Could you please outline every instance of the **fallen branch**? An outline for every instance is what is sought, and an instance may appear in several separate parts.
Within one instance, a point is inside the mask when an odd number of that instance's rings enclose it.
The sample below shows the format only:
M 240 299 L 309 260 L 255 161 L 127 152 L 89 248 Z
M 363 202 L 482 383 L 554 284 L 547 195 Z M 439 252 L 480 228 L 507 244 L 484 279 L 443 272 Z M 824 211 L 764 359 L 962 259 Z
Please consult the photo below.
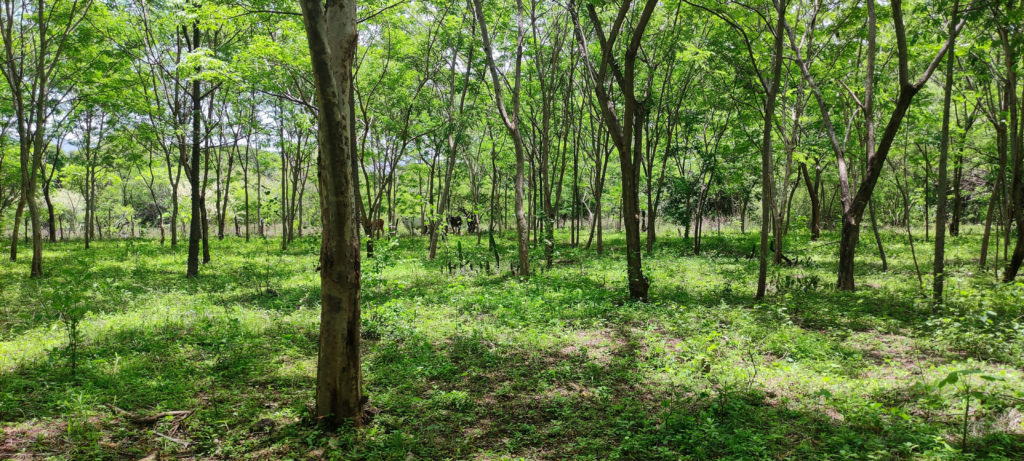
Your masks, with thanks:
M 155 415 L 137 417 L 132 419 L 133 423 L 142 425 L 155 423 L 168 416 L 173 416 L 175 420 L 181 420 L 190 416 L 194 412 L 191 410 L 181 410 L 177 411 L 167 411 L 154 414 Z
M 132 423 L 140 425 L 146 425 L 155 423 L 168 416 L 172 416 L 176 424 L 192 415 L 195 410 L 186 410 L 166 411 L 147 416 L 141 416 L 129 411 L 120 408 L 111 404 L 105 405 L 115 414 L 129 419 Z
M 166 439 L 170 441 L 181 445 L 186 448 L 190 445 L 190 442 L 157 432 L 154 431 L 154 434 L 158 436 Z

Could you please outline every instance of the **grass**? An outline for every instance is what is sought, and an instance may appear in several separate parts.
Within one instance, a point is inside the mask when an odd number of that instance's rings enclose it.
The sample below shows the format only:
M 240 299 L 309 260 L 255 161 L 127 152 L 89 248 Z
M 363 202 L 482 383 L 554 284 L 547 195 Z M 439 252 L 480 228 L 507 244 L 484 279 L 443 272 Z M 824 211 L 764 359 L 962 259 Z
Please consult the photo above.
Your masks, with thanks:
M 560 244 L 554 267 L 521 281 L 507 273 L 513 245 L 510 235 L 501 241 L 502 272 L 496 275 L 493 254 L 469 235 L 445 241 L 436 261 L 425 261 L 425 240 L 411 237 L 377 245 L 377 258 L 364 259 L 363 330 L 365 388 L 373 419 L 361 430 L 322 431 L 311 419 L 319 310 L 318 240 L 301 238 L 282 254 L 276 241 L 228 239 L 211 242 L 213 258 L 196 281 L 183 278 L 185 248 L 172 249 L 153 241 L 100 241 L 88 252 L 78 241 L 45 246 L 45 279 L 27 279 L 28 260 L 0 262 L 0 459 L 136 459 L 152 455 L 213 459 L 1024 459 L 1024 284 L 998 285 L 992 273 L 977 269 L 978 230 L 950 241 L 947 303 L 936 307 L 923 297 L 904 235 L 884 233 L 890 269 L 882 273 L 872 239 L 864 237 L 858 255 L 858 292 L 834 291 L 836 234 L 812 244 L 805 233 L 790 234 L 785 247 L 798 264 L 771 268 L 769 299 L 753 303 L 757 261 L 749 258 L 756 235 L 708 234 L 701 257 L 691 255 L 691 241 L 664 235 L 643 262 L 653 284 L 650 304 L 627 301 L 622 236 L 608 237 L 605 256 Z M 930 265 L 930 244 L 918 241 L 918 261 Z M 541 269 L 541 249 L 535 249 L 534 268 Z M 155 415 L 156 421 L 137 423 L 133 419 Z

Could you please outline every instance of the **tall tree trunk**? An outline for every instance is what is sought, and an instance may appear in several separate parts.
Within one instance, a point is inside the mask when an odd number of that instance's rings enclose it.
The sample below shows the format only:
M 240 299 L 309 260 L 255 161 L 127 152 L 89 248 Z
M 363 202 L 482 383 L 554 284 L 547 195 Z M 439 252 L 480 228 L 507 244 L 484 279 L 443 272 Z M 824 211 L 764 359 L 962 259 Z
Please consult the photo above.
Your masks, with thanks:
M 177 184 L 172 186 L 172 191 L 171 196 L 172 202 L 171 217 L 170 222 L 171 246 L 172 250 L 177 247 L 178 233 L 177 225 L 179 212 L 179 201 Z
M 435 219 L 432 221 L 429 242 L 428 259 L 432 260 L 436 257 L 436 253 L 438 236 L 438 226 L 446 220 L 447 216 L 445 213 L 448 205 L 452 177 L 454 169 L 456 156 L 456 147 L 453 135 L 449 133 L 448 142 L 448 156 L 444 180 L 437 206 L 435 213 Z
M 208 208 L 206 202 L 210 153 L 210 138 L 208 135 L 206 143 L 206 147 L 203 151 L 204 168 L 202 178 L 200 197 L 201 198 L 202 238 L 202 263 L 206 264 L 210 262 L 211 258 L 209 246 L 209 229 Z M 211 100 L 211 107 L 213 105 Z
M 44 178 L 43 193 L 48 215 L 48 225 L 49 229 L 48 236 L 49 241 L 54 243 L 57 241 L 56 228 L 56 219 L 54 206 L 51 199 L 50 190 L 51 181 L 46 176 L 44 167 L 41 172 Z
M 933 301 L 937 304 L 942 304 L 945 275 L 945 246 L 948 185 L 948 160 L 950 137 L 950 119 L 955 53 L 955 39 L 954 30 L 959 7 L 959 0 L 954 0 L 952 18 L 949 24 L 949 49 L 946 60 L 946 69 L 943 100 L 943 109 L 938 170 L 937 198 L 936 217 L 935 222 L 936 228 L 933 267 Z
M 200 175 L 201 149 L 201 87 L 199 79 L 194 79 L 191 86 L 192 136 L 188 178 L 191 186 L 191 211 L 186 278 L 193 278 L 198 275 L 200 246 L 202 235 L 202 188 Z M 198 22 L 193 22 L 192 29 L 192 38 L 194 46 L 198 46 L 200 35 Z
M 360 358 L 360 261 L 356 193 L 358 188 L 352 125 L 354 121 L 349 105 L 352 88 L 352 60 L 357 47 L 356 10 L 355 0 L 344 0 L 328 3 L 325 11 L 322 2 L 315 0 L 301 0 L 301 5 L 309 45 L 318 105 L 320 155 L 318 163 L 322 213 L 321 266 L 321 315 L 316 394 L 316 416 L 337 426 L 347 421 L 362 425 L 363 403 Z
M 996 180 L 993 186 L 986 215 L 986 220 L 979 258 L 979 265 L 983 268 L 986 266 L 989 244 L 994 216 L 999 212 L 1001 202 L 1000 198 L 1005 178 L 1005 173 L 1007 157 L 1007 131 L 1004 122 L 1001 117 L 996 119 L 995 125 L 998 157 L 996 168 Z M 999 231 L 997 222 L 996 237 L 997 245 L 999 238 Z
M 960 224 L 962 219 L 963 209 L 962 182 L 963 176 L 963 156 L 962 149 L 959 148 L 955 162 L 953 180 L 953 201 L 951 219 L 949 226 L 949 233 L 951 237 L 955 237 L 959 236 L 960 230 Z
M 493 56 L 491 42 L 481 4 L 481 0 L 473 0 L 474 11 L 480 27 L 484 50 L 494 89 L 494 95 L 497 108 L 508 131 L 513 140 L 516 160 L 515 195 L 514 201 L 517 232 L 519 276 L 530 276 L 529 259 L 529 224 L 526 217 L 524 206 L 525 158 L 525 149 L 519 125 L 521 66 L 523 51 L 523 6 L 521 0 L 517 0 L 517 10 L 518 36 L 516 52 L 514 84 L 512 91 L 512 111 L 509 113 L 504 100 L 501 82 Z
M 234 156 L 229 153 L 225 184 L 223 190 L 223 201 L 222 205 L 218 200 L 218 240 L 223 240 L 225 231 L 225 226 L 227 207 L 230 195 L 230 185 L 232 172 L 234 161 Z M 237 141 L 236 143 L 235 150 L 237 150 Z
M 285 251 L 289 242 L 288 229 L 288 222 L 290 219 L 288 215 L 288 200 L 287 187 L 288 167 L 286 159 L 285 146 L 284 122 L 283 108 L 280 102 L 278 102 L 278 110 L 279 124 L 278 128 L 279 138 L 279 152 L 281 160 L 280 183 L 280 200 L 279 204 L 281 223 L 281 250 Z
M 1017 57 L 1011 44 L 1019 38 L 1020 31 L 1004 25 L 999 30 L 1006 63 L 1006 88 L 1005 95 L 1010 114 L 1009 124 L 1010 128 L 1009 138 L 1012 179 L 1008 196 L 1010 202 L 1007 222 L 1014 220 L 1017 226 L 1017 238 L 1013 253 L 1007 261 L 1003 276 L 1003 282 L 1010 282 L 1014 280 L 1024 260 L 1024 142 L 1021 124 L 1021 107 L 1017 104 L 1024 99 L 1024 91 L 1018 100 L 1017 89 L 1018 75 L 1015 67 L 1017 63 Z M 1013 17 L 1012 13 L 1019 11 L 1016 7 L 1013 12 L 1007 11 L 1007 17 Z M 1007 224 L 1007 245 L 1009 238 L 1009 224 Z
M 777 212 L 773 212 L 775 208 L 773 160 L 772 155 L 772 124 L 774 117 L 776 100 L 781 84 L 781 71 L 783 55 L 783 36 L 781 32 L 785 26 L 785 0 L 776 0 L 776 32 L 774 42 L 774 50 L 772 60 L 772 73 L 771 82 L 766 82 L 766 94 L 764 110 L 764 123 L 762 135 L 762 217 L 760 243 L 760 254 L 758 278 L 755 299 L 763 299 L 766 293 L 767 283 L 768 250 L 768 240 L 769 226 L 775 223 L 776 247 L 777 259 L 781 258 L 781 235 Z
M 873 199 L 868 204 L 869 212 L 869 217 L 871 221 L 872 229 L 881 262 L 883 272 L 888 270 L 888 264 L 884 249 L 883 243 L 878 228 L 875 210 L 873 203 Z
M 875 1 L 867 2 L 868 31 L 867 52 L 868 65 L 865 74 L 865 91 L 862 111 L 864 115 L 866 128 L 865 146 L 867 150 L 867 163 L 864 176 L 854 195 L 851 188 L 844 150 L 838 139 L 823 96 L 809 71 L 808 63 L 801 58 L 792 29 L 787 26 L 786 30 L 802 74 L 815 95 L 831 146 L 836 155 L 843 206 L 843 214 L 837 286 L 840 290 L 852 291 L 854 287 L 854 261 L 856 244 L 859 237 L 859 224 L 878 179 L 887 156 L 913 98 L 930 79 L 932 74 L 948 49 L 949 42 L 965 25 L 965 20 L 960 20 L 952 30 L 953 34 L 939 50 L 926 70 L 916 81 L 911 81 L 909 70 L 909 54 L 903 17 L 901 0 L 890 0 L 897 49 L 899 90 L 891 116 L 876 147 L 873 114 L 873 85 L 876 51 L 875 40 L 877 31 L 875 9 Z
M 647 301 L 650 281 L 643 275 L 639 223 L 639 173 L 646 110 L 643 103 L 636 98 L 635 83 L 635 63 L 645 30 L 657 4 L 657 0 L 646 0 L 633 28 L 623 40 L 627 44 L 621 69 L 613 57 L 615 45 L 625 17 L 629 12 L 632 0 L 624 0 L 621 4 L 609 35 L 605 35 L 600 18 L 593 4 L 586 5 L 590 20 L 597 34 L 602 54 L 599 67 L 595 69 L 589 57 L 587 41 L 577 16 L 575 1 L 569 2 L 569 11 L 572 18 L 579 51 L 592 78 L 602 117 L 619 155 L 622 180 L 622 214 L 626 229 L 626 253 L 629 294 L 631 299 Z M 610 70 L 613 74 L 623 97 L 623 110 L 621 120 L 616 112 L 614 104 L 604 85 Z
M 925 177 L 925 181 L 923 187 L 922 186 L 924 196 L 923 209 L 923 214 L 925 233 L 925 243 L 931 240 L 930 232 L 931 226 L 929 219 L 930 219 L 930 209 L 932 182 L 930 176 L 932 168 L 927 146 L 923 148 L 918 147 L 922 154 L 923 159 L 925 163 L 925 169 L 924 173 Z
M 243 168 L 243 178 L 244 200 L 244 211 L 245 241 L 250 242 L 250 213 L 249 186 L 248 163 L 248 144 L 247 142 L 246 151 L 246 155 L 247 159 Z

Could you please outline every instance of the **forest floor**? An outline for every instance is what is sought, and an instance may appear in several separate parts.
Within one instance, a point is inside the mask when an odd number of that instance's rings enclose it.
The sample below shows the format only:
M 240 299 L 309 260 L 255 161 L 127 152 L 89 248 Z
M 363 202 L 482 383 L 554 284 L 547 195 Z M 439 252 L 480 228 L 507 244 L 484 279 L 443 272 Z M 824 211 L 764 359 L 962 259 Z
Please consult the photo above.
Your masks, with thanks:
M 311 420 L 319 312 L 318 239 L 302 238 L 282 254 L 279 240 L 211 241 L 213 258 L 197 280 L 185 280 L 185 244 L 174 250 L 155 241 L 102 241 L 85 251 L 80 241 L 45 245 L 45 279 L 28 280 L 28 253 L 16 262 L 0 261 L 0 459 L 480 459 L 1024 459 L 1024 283 L 1004 285 L 977 267 L 978 229 L 970 228 L 948 246 L 949 285 L 946 305 L 935 307 L 923 296 L 904 234 L 884 233 L 890 268 L 883 273 L 871 234 L 863 235 L 857 261 L 858 292 L 841 293 L 834 290 L 836 235 L 830 232 L 813 244 L 804 232 L 790 235 L 785 246 L 796 264 L 771 268 L 769 298 L 752 302 L 758 261 L 750 257 L 757 235 L 708 233 L 702 256 L 692 256 L 691 241 L 663 235 L 643 264 L 652 282 L 651 303 L 627 302 L 622 236 L 608 237 L 605 256 L 560 244 L 553 269 L 544 271 L 540 249 L 535 250 L 534 276 L 522 282 L 508 274 L 512 236 L 502 240 L 503 274 L 487 273 L 493 255 L 472 236 L 447 239 L 436 261 L 425 262 L 425 239 L 412 237 L 378 245 L 376 258 L 364 260 L 363 331 L 365 389 L 372 418 L 360 431 L 323 432 Z M 919 241 L 916 250 L 924 272 L 930 264 L 931 244 Z

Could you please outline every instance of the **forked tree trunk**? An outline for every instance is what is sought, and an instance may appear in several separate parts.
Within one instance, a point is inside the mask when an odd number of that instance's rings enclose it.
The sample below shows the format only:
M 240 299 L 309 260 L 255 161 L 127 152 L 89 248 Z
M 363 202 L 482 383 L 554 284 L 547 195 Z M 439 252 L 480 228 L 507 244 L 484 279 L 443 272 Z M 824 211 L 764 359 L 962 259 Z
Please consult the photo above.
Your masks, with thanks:
M 572 17 L 579 52 L 594 83 L 594 88 L 600 107 L 601 115 L 619 155 L 622 181 L 622 216 L 626 229 L 626 254 L 629 295 L 631 299 L 647 301 L 650 281 L 643 275 L 642 266 L 639 221 L 639 182 L 638 173 L 642 151 L 643 128 L 646 110 L 636 96 L 635 79 L 635 63 L 644 32 L 657 4 L 657 0 L 646 0 L 634 26 L 622 40 L 627 44 L 621 68 L 613 56 L 616 43 L 625 17 L 629 12 L 632 0 L 623 0 L 611 29 L 606 36 L 594 4 L 587 3 L 586 7 L 590 21 L 596 32 L 602 54 L 599 66 L 596 70 L 589 57 L 587 40 L 577 15 L 575 1 L 569 1 L 569 12 Z M 610 70 L 624 99 L 621 119 L 616 112 L 612 97 L 604 86 Z
M 820 221 L 821 209 L 820 200 L 818 192 L 818 180 L 819 176 L 812 182 L 806 163 L 801 163 L 800 167 L 800 171 L 806 186 L 810 203 L 811 211 L 810 221 L 808 225 L 811 235 L 811 241 L 817 241 L 820 236 Z
M 850 187 L 844 149 L 838 139 L 823 95 L 810 72 L 808 64 L 800 55 L 793 30 L 787 26 L 786 31 L 802 74 L 815 95 L 832 149 L 837 156 L 843 207 L 843 219 L 839 252 L 839 262 L 837 286 L 841 290 L 854 290 L 854 261 L 856 244 L 859 237 L 859 224 L 878 179 L 887 156 L 913 98 L 929 80 L 936 67 L 947 51 L 950 42 L 965 24 L 965 20 L 953 21 L 952 33 L 933 59 L 923 74 L 913 83 L 910 78 L 908 48 L 902 12 L 902 0 L 891 0 L 890 4 L 897 46 L 899 90 L 892 113 L 876 149 L 874 139 L 873 106 L 873 88 L 876 27 L 874 1 L 868 1 L 868 63 L 866 76 L 863 112 L 867 126 L 865 144 L 867 148 L 867 163 L 863 179 L 855 194 Z
M 524 33 L 522 21 L 523 7 L 521 0 L 517 1 L 518 37 L 516 51 L 514 85 L 512 89 L 512 109 L 510 114 L 505 103 L 502 85 L 493 56 L 493 52 L 485 18 L 480 0 L 473 0 L 474 12 L 479 23 L 486 60 L 493 84 L 495 101 L 499 113 L 513 141 L 516 160 L 515 197 L 514 201 L 517 233 L 519 276 L 530 276 L 529 259 L 529 226 L 524 208 L 525 156 L 525 149 L 519 125 L 521 65 L 523 52 L 522 47 Z

